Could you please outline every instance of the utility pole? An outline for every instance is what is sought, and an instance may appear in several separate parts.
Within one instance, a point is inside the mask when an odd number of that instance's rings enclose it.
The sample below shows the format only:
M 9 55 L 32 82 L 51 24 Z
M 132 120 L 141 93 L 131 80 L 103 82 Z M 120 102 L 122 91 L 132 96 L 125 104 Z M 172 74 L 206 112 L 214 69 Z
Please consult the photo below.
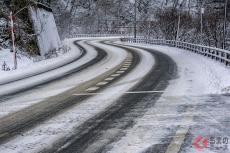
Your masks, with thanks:
M 134 17 L 135 15 L 134 20 L 134 37 L 136 40 L 137 36 L 137 0 L 135 0 L 135 5 L 134 3 L 135 7 L 134 5 L 135 8 L 134 13 L 135 13 Z
M 14 21 L 13 17 L 14 19 L 13 14 L 11 10 L 10 15 L 10 20 L 11 30 L 12 44 L 13 55 L 14 63 L 14 69 L 17 69 L 17 59 L 16 54 L 15 43 L 14 28 L 14 23 L 13 19 Z
M 225 49 L 226 37 L 226 29 L 227 15 L 227 8 L 228 0 L 225 0 L 224 14 L 224 19 L 223 32 L 223 44 L 222 49 Z

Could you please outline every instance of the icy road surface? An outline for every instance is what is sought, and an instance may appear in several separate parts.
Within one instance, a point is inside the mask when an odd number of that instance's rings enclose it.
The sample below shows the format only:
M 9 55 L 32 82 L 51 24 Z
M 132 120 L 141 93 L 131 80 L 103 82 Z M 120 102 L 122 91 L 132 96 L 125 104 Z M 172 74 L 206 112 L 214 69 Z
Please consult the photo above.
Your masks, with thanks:
M 127 74 L 101 91 L 100 94 L 96 94 L 71 108 L 43 122 L 39 125 L 27 131 L 23 132 L 6 142 L 0 145 L 0 149 L 2 153 L 30 153 L 42 151 L 59 152 L 86 152 L 91 153 L 98 152 L 121 153 L 188 153 L 199 152 L 210 153 L 214 152 L 223 153 L 229 153 L 230 147 L 230 132 L 228 128 L 230 127 L 230 98 L 228 94 L 230 85 L 230 69 L 219 63 L 199 55 L 180 49 L 170 47 L 140 44 L 132 44 L 119 42 L 104 44 L 95 41 L 90 43 L 105 50 L 109 53 L 109 56 L 96 65 L 91 67 L 82 73 L 42 89 L 68 88 L 85 82 L 78 81 L 93 78 L 95 74 L 105 72 L 113 67 L 117 66 L 129 57 L 128 50 L 137 54 L 140 59 L 139 63 Z M 157 83 L 154 91 L 143 89 L 153 89 L 147 86 L 152 83 L 151 79 Z M 15 110 L 12 106 L 6 107 L 4 116 Z M 62 145 L 60 140 L 65 140 L 66 136 L 73 139 Z M 152 73 L 166 78 L 164 81 L 161 77 L 159 83 Z M 173 61 L 176 63 L 176 76 L 173 77 L 167 76 L 175 73 L 172 69 L 175 68 Z M 138 84 L 137 89 L 142 89 L 143 91 L 129 90 Z M 93 50 L 92 46 L 84 45 L 89 50 Z M 16 100 L 10 103 L 17 105 Z M 123 44 L 120 46 L 112 46 L 115 44 Z M 173 78 L 168 82 L 163 82 L 170 78 Z M 32 101 L 32 96 L 26 101 Z M 137 46 L 135 47 L 128 47 L 124 45 Z M 70 83 L 74 80 L 76 80 L 75 84 Z M 96 120 L 90 121 L 91 117 Z M 163 59 L 168 61 L 157 61 Z M 126 101 L 129 105 L 125 106 Z M 165 67 L 159 67 L 160 64 Z M 127 96 L 121 97 L 126 94 Z
M 172 81 L 164 93 L 154 106 L 147 111 L 144 116 L 138 119 L 133 127 L 125 131 L 125 136 L 118 141 L 113 143 L 108 146 L 108 152 L 112 153 L 133 152 L 131 153 L 146 152 L 146 153 L 155 152 L 178 153 L 176 152 L 187 153 L 201 152 L 210 153 L 214 152 L 223 153 L 229 153 L 230 147 L 229 141 L 230 137 L 230 133 L 229 129 L 230 125 L 230 96 L 222 94 L 229 90 L 230 80 L 228 76 L 230 75 L 230 69 L 219 63 L 209 59 L 184 50 L 170 47 L 154 46 L 143 44 L 141 45 L 135 45 L 154 49 L 170 56 L 177 63 L 178 69 L 178 78 Z M 202 142 L 200 145 L 202 149 L 200 150 L 193 144 L 198 137 L 204 138 L 200 142 L 206 139 L 208 140 L 208 146 L 203 146 Z

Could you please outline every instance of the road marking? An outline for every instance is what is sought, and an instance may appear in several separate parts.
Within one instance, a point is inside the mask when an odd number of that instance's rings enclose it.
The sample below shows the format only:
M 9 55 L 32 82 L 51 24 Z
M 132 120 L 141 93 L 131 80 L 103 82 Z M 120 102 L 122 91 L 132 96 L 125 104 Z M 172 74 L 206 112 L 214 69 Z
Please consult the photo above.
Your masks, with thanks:
M 120 74 L 126 72 L 124 71 L 118 71 L 115 73 Z
M 122 75 L 120 74 L 114 74 L 110 76 L 115 77 Z
M 187 125 L 186 127 L 180 127 L 177 131 L 172 141 L 168 147 L 165 153 L 178 153 L 180 151 L 182 144 L 183 144 L 186 137 L 187 132 L 189 131 L 189 127 L 191 126 Z M 182 119 L 182 123 L 184 119 L 185 122 L 192 123 L 193 121 L 193 116 L 185 116 L 183 120 Z M 191 109 L 187 110 L 187 112 L 194 112 L 192 111 L 194 110 Z
M 89 88 L 85 91 L 94 91 L 100 88 L 98 87 L 92 87 L 90 88 Z
M 123 94 L 139 94 L 154 93 L 162 93 L 165 91 L 126 91 L 128 92 L 123 92 Z M 113 93 L 118 93 L 116 92 L 106 92 L 102 93 L 98 92 L 99 93 L 86 93 L 72 94 L 77 96 L 82 95 L 101 95 Z
M 108 82 L 103 81 L 105 82 L 100 82 L 95 85 L 98 85 L 100 86 L 108 84 Z
M 106 78 L 105 81 L 110 81 L 114 79 L 113 77 L 108 77 L 110 78 Z
M 128 69 L 129 68 L 121 68 L 120 70 L 124 71 Z
M 127 60 L 126 59 L 125 64 L 123 64 L 121 69 L 114 74 L 111 75 L 111 77 L 104 79 L 106 80 L 98 83 L 97 83 L 95 87 L 91 87 L 85 90 L 87 92 L 91 92 L 99 89 L 101 87 L 96 87 L 98 86 L 102 86 L 107 84 L 110 83 L 106 81 L 110 81 L 114 79 L 114 77 L 120 76 L 120 75 L 126 71 L 124 70 L 127 70 L 129 66 L 130 68 L 131 62 L 131 60 Z M 101 93 L 82 93 L 78 94 L 72 94 L 75 95 L 88 95 L 103 94 Z M 126 94 L 131 93 L 142 93 L 140 92 L 126 92 Z M 146 94 L 146 91 L 145 92 Z

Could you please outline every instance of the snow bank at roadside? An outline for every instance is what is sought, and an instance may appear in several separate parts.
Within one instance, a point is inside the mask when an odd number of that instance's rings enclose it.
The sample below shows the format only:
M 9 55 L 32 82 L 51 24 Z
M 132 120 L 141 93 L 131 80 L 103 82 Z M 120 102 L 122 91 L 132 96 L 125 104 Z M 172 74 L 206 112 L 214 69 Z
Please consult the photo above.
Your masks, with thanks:
M 60 54 L 57 58 L 53 58 L 44 60 L 37 62 L 33 62 L 33 60 L 29 59 L 24 56 L 21 56 L 21 60 L 19 57 L 19 61 L 18 65 L 20 67 L 16 70 L 12 71 L 0 71 L 0 84 L 2 84 L 13 81 L 18 79 L 22 79 L 26 77 L 41 73 L 57 68 L 70 62 L 73 61 L 80 56 L 80 52 L 82 52 L 75 47 L 73 50 L 73 48 L 68 52 L 64 54 Z M 6 50 L 1 53 L 0 51 L 0 64 L 2 65 L 4 61 L 12 68 L 13 66 L 13 61 L 11 57 L 9 56 L 12 56 L 11 53 L 7 52 L 10 50 Z M 64 41 L 64 44 L 68 46 L 71 46 L 76 39 L 68 39 Z
M 39 152 L 39 150 L 44 148 L 51 147 L 52 143 L 72 133 L 74 129 L 84 123 L 87 119 L 91 118 L 97 114 L 104 110 L 109 106 L 126 91 L 130 89 L 140 81 L 141 81 L 146 74 L 150 71 L 155 62 L 151 54 L 142 50 L 138 49 L 137 52 L 141 55 L 141 60 L 138 66 L 132 71 L 107 89 L 104 90 L 102 95 L 97 95 L 73 107 L 69 110 L 52 118 L 40 125 L 33 129 L 28 131 L 6 143 L 0 146 L 1 153 L 8 152 L 14 153 L 21 152 L 25 152 L 30 153 L 35 152 Z M 112 53 L 117 58 L 110 58 L 108 63 L 101 65 L 100 69 L 94 69 L 93 73 L 97 72 L 104 67 L 110 67 L 115 63 L 123 61 L 126 56 L 126 52 L 122 49 L 97 43 L 98 46 L 106 49 L 107 51 Z M 120 92 L 113 92 L 118 91 Z
M 159 151 L 156 149 L 163 150 L 169 145 L 166 143 L 176 143 L 180 150 L 180 145 L 184 143 L 183 139 L 189 130 L 194 137 L 201 135 L 202 136 L 212 136 L 214 132 L 216 134 L 224 131 L 223 129 L 227 130 L 227 128 L 223 121 L 228 121 L 229 107 L 229 100 L 226 96 L 224 101 L 217 97 L 215 97 L 211 94 L 219 94 L 223 93 L 223 90 L 230 85 L 230 80 L 228 76 L 230 75 L 230 70 L 220 63 L 192 52 L 176 48 L 164 46 L 125 43 L 125 44 L 142 47 L 150 48 L 164 53 L 170 56 L 176 63 L 178 67 L 178 78 L 170 81 L 170 83 L 163 94 L 153 107 L 148 108 L 148 111 L 140 118 L 136 118 L 134 126 L 124 131 L 126 135 L 116 142 L 109 145 L 109 153 L 126 153 L 130 152 L 134 153 Z M 195 148 L 191 146 L 193 142 L 189 142 L 188 149 L 184 152 L 196 152 Z M 177 147 L 172 148 L 167 148 L 167 153 L 172 152 L 180 152 L 176 151 Z M 213 151 L 209 149 L 202 151 L 204 152 L 212 153 Z M 224 136 L 228 136 L 228 133 L 224 133 Z M 198 117 L 202 121 L 198 122 Z M 174 141 L 170 142 L 172 138 Z
M 211 59 L 204 56 L 199 55 L 189 51 L 173 47 L 155 45 L 139 44 L 130 44 L 132 45 L 145 47 L 153 49 L 159 51 L 168 55 L 177 63 L 178 67 L 178 76 L 180 81 L 171 81 L 171 84 L 175 84 L 174 85 L 173 89 L 169 89 L 172 96 L 179 95 L 192 95 L 215 94 L 219 94 L 226 93 L 230 87 L 230 80 L 228 76 L 230 76 L 230 69 L 223 64 Z
M 13 53 L 9 51 L 11 50 L 9 49 L 4 49 L 0 50 L 0 67 L 1 65 L 0 73 L 1 77 L 0 79 L 2 79 L 2 77 L 8 77 L 6 76 L 12 74 L 13 71 L 3 71 L 2 68 L 4 62 L 6 63 L 6 67 L 7 67 L 11 70 L 13 69 L 14 65 L 13 57 Z M 32 64 L 33 64 L 33 60 L 27 57 L 22 55 L 18 55 L 18 69 L 22 69 L 27 67 Z

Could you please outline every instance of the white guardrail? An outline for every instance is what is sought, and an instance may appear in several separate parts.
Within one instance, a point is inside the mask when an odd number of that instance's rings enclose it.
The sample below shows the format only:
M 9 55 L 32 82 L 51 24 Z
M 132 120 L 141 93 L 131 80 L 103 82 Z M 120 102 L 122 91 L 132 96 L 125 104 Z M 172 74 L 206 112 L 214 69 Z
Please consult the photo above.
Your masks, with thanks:
M 122 39 L 121 37 L 121 41 L 135 43 L 142 43 L 158 45 L 163 45 L 180 48 L 183 49 L 188 50 L 195 53 L 205 56 L 220 62 L 225 64 L 226 66 L 230 66 L 230 51 L 216 48 L 212 47 L 205 46 L 179 41 L 171 40 L 153 39 L 137 38 L 138 39 L 132 38 L 123 37 Z
M 77 37 L 118 37 L 125 38 L 123 37 L 127 38 L 130 37 L 124 34 L 77 34 L 73 36 L 74 38 Z
M 156 39 L 148 39 L 143 36 L 137 36 L 137 38 L 136 39 L 129 35 L 125 34 L 78 34 L 73 37 L 120 37 L 121 39 L 121 41 L 135 43 L 141 43 L 157 45 L 163 45 L 180 48 L 208 57 L 212 59 L 220 62 L 225 64 L 226 66 L 230 66 L 230 51 L 217 48 L 213 47 L 203 46 L 201 45 L 184 42 L 172 40 Z

